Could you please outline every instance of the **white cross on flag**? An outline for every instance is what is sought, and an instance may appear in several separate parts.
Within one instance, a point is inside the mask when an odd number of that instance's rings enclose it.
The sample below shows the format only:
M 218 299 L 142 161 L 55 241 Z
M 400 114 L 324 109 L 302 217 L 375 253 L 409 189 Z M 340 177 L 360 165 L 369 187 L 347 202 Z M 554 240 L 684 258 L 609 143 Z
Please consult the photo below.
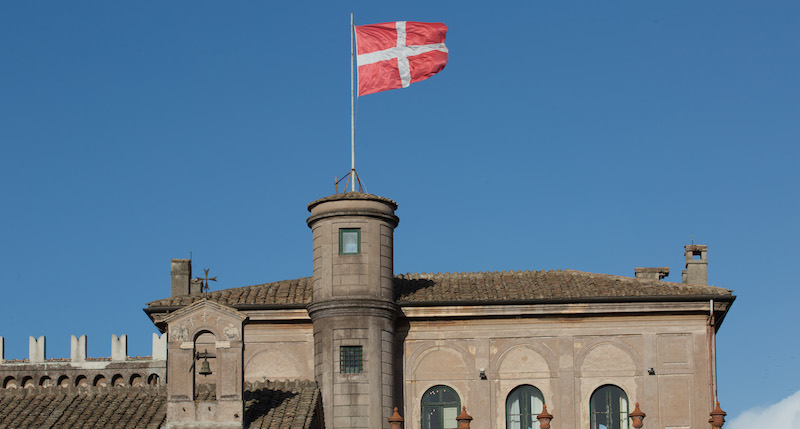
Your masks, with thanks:
M 408 87 L 411 83 L 426 79 L 445 68 L 448 50 L 444 44 L 448 27 L 441 23 L 430 23 L 398 21 L 386 23 L 356 26 L 355 30 L 357 49 L 358 81 L 358 95 L 361 96 L 391 89 Z

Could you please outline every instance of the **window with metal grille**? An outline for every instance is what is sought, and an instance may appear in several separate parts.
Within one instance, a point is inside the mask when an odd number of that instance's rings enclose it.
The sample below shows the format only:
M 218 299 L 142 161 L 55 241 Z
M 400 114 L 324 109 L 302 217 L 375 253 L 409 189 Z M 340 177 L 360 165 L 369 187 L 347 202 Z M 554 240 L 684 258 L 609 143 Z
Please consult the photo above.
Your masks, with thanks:
M 363 359 L 362 346 L 340 346 L 340 373 L 363 373 Z

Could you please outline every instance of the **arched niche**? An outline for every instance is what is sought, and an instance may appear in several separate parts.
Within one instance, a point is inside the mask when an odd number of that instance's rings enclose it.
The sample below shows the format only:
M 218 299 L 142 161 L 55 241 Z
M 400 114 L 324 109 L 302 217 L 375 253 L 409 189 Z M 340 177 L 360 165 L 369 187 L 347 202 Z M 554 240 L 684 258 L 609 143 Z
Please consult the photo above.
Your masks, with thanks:
M 290 379 L 302 379 L 304 374 L 301 363 L 291 354 L 283 350 L 277 349 L 266 349 L 255 354 L 246 362 L 244 373 L 245 381 L 251 382 L 267 380 Z
M 17 382 L 15 378 L 12 376 L 8 376 L 4 378 L 2 386 L 5 389 L 14 389 L 18 388 Z
M 122 375 L 120 374 L 115 374 L 114 376 L 113 374 L 111 381 L 111 385 L 114 387 L 121 387 L 125 386 L 125 381 Z
M 80 375 L 75 378 L 75 386 L 78 387 L 87 387 L 89 386 L 89 382 L 88 378 L 84 375 Z
M 606 373 L 610 372 L 621 373 L 626 372 L 633 375 L 641 365 L 637 364 L 638 358 L 630 347 L 619 342 L 604 342 L 593 345 L 589 348 L 580 357 L 579 366 L 581 373 Z
M 138 387 L 143 385 L 144 383 L 142 376 L 136 373 L 135 373 L 130 376 L 129 383 L 130 386 Z
M 100 374 L 98 374 L 93 380 L 92 385 L 96 387 L 108 387 L 108 383 L 104 375 Z
M 52 380 L 49 376 L 44 376 L 42 377 L 41 377 L 38 384 L 42 387 L 48 388 L 53 386 L 54 384 Z
M 501 378 L 510 378 L 529 377 L 532 375 L 549 376 L 551 371 L 551 365 L 547 358 L 539 351 L 527 345 L 522 344 L 518 344 L 510 347 L 500 354 L 496 363 L 497 372 Z
M 27 389 L 36 387 L 36 384 L 34 380 L 31 376 L 24 376 L 21 382 L 22 387 Z
M 208 400 L 216 398 L 216 388 L 218 381 L 220 369 L 216 347 L 217 341 L 217 336 L 209 330 L 201 330 L 195 333 L 194 342 L 195 361 L 194 362 L 194 399 L 199 399 Z M 203 372 L 204 368 L 210 370 L 210 374 Z
M 442 345 L 430 347 L 419 354 L 414 364 L 412 373 L 415 380 L 448 380 L 469 378 L 474 371 L 470 371 L 468 364 L 463 352 L 453 347 Z

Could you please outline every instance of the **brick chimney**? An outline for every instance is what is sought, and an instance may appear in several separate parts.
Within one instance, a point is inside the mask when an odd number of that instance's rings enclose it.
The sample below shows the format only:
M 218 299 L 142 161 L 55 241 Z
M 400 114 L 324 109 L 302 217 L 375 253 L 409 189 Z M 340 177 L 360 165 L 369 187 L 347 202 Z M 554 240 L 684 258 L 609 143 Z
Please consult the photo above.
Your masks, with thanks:
M 635 267 L 635 278 L 641 279 L 660 280 L 668 276 L 670 271 L 669 267 Z
M 708 264 L 707 255 L 707 245 L 700 245 L 693 244 L 685 246 L 685 265 L 686 269 L 682 271 L 682 282 L 685 284 L 707 285 L 707 268 Z

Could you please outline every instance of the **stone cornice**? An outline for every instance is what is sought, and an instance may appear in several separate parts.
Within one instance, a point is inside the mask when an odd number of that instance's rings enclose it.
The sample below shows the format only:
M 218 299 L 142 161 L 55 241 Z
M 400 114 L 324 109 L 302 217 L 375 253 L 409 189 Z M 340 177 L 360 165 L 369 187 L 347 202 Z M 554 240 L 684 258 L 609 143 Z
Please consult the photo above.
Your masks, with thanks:
M 395 320 L 400 312 L 400 307 L 392 301 L 373 299 L 347 298 L 339 298 L 311 304 L 307 307 L 309 315 L 313 321 L 327 317 L 356 316 L 368 316 L 383 317 L 391 320 Z

